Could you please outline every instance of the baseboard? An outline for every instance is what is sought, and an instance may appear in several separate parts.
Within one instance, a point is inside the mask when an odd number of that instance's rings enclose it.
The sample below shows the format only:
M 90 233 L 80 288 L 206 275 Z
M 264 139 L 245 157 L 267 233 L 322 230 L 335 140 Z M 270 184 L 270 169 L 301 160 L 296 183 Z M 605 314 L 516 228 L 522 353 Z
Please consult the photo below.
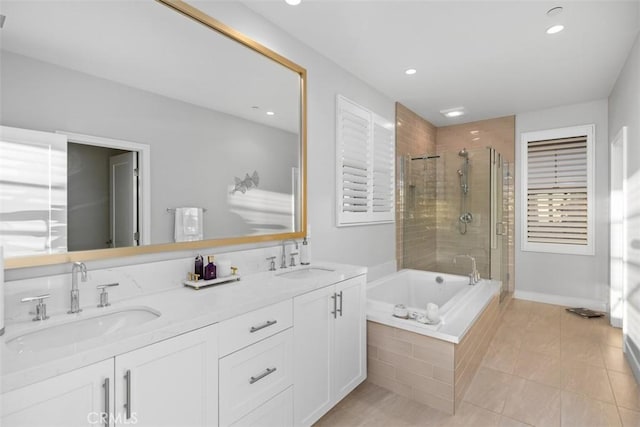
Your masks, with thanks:
M 626 334 L 623 338 L 623 349 L 628 363 L 636 379 L 636 381 L 640 383 L 640 359 L 637 348 L 633 342 Z
M 618 328 L 622 328 L 623 324 L 622 323 L 622 319 L 616 318 L 610 318 L 610 322 L 611 326 Z
M 520 291 L 516 289 L 514 293 L 514 298 L 519 299 L 551 304 L 570 307 L 582 307 L 600 311 L 607 311 L 607 306 L 606 302 L 588 299 L 571 297 L 559 295 L 540 293 L 536 292 Z

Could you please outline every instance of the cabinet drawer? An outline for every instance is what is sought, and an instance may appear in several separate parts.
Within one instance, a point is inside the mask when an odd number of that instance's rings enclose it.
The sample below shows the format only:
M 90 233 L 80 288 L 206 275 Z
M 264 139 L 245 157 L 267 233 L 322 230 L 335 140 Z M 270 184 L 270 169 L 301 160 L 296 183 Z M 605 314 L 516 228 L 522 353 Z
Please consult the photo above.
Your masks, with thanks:
M 222 357 L 233 352 L 284 330 L 292 326 L 292 300 L 288 300 L 253 311 L 219 323 L 219 353 Z
M 293 427 L 293 387 L 290 387 L 248 414 L 233 424 L 233 427 Z
M 231 424 L 269 400 L 282 391 L 292 385 L 292 361 L 293 339 L 292 329 L 289 329 L 219 360 L 219 403 L 220 425 L 225 426 Z

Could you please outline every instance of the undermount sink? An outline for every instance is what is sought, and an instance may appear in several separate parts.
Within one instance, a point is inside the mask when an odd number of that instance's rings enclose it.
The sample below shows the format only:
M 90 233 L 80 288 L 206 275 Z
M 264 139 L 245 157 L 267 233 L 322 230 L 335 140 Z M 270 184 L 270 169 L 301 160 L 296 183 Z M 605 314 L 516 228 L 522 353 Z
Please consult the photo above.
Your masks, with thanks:
M 293 271 L 277 274 L 278 277 L 289 279 L 307 279 L 312 278 L 326 274 L 335 271 L 335 270 L 327 268 L 317 267 L 305 267 L 307 268 L 298 269 Z
M 135 327 L 158 318 L 162 313 L 147 307 L 136 307 L 123 309 L 95 316 L 84 318 L 22 334 L 7 341 L 7 347 L 16 351 L 36 351 L 69 345 L 90 339 L 103 337 L 125 329 Z

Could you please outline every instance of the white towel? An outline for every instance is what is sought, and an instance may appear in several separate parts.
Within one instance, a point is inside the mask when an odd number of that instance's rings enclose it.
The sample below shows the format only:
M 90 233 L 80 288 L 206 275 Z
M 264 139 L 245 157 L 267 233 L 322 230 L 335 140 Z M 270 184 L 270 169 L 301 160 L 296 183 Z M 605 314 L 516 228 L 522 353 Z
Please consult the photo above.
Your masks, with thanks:
M 179 242 L 203 240 L 203 209 L 194 207 L 183 207 L 175 209 L 175 221 L 174 236 L 175 242 Z

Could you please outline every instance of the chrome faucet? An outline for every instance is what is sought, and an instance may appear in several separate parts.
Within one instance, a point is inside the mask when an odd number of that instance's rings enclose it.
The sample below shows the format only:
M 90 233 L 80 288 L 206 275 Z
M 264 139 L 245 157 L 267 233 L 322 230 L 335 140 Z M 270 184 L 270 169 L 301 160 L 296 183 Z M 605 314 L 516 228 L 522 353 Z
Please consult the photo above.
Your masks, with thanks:
M 72 287 L 70 295 L 71 308 L 68 312 L 69 314 L 73 314 L 81 312 L 79 301 L 79 294 L 77 273 L 81 272 L 81 281 L 86 282 L 87 278 L 87 270 L 85 264 L 81 262 L 74 262 L 72 269 Z
M 282 269 L 287 268 L 286 253 L 286 243 L 290 241 L 294 243 L 295 245 L 296 250 L 298 250 L 299 246 L 297 241 L 293 239 L 289 239 L 287 240 L 283 240 L 282 243 L 282 250 L 281 263 L 280 268 Z
M 469 283 L 470 285 L 474 285 L 480 281 L 480 275 L 477 269 L 476 261 L 475 258 L 467 254 L 463 254 L 465 255 L 458 255 L 454 256 L 453 261 L 455 265 L 458 257 L 463 257 L 467 258 L 471 260 L 471 264 L 472 270 L 470 274 L 469 275 Z

